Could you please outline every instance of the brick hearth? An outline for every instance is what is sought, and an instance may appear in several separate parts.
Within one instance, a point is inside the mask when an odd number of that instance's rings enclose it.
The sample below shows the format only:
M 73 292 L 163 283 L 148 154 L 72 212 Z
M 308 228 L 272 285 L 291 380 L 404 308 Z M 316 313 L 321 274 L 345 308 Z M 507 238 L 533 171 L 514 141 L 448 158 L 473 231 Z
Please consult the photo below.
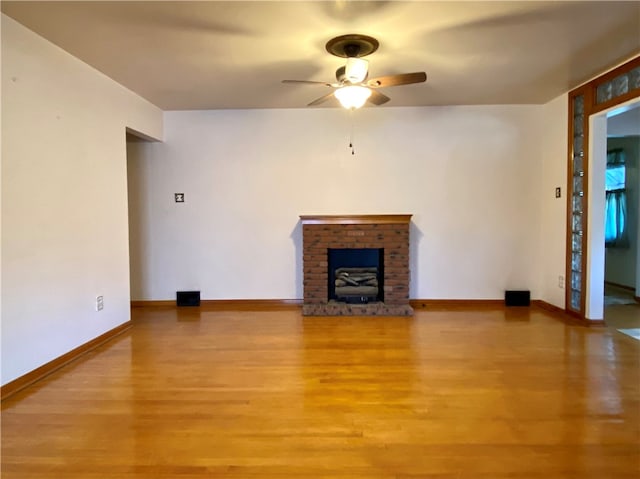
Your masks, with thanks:
M 303 286 L 304 292 L 303 315 L 386 315 L 390 316 L 403 315 L 411 315 L 413 311 L 409 304 L 409 228 L 411 215 L 344 215 L 340 216 L 300 216 L 303 227 Z M 349 304 L 328 300 L 328 248 L 384 248 L 384 302 L 377 302 L 366 304 Z

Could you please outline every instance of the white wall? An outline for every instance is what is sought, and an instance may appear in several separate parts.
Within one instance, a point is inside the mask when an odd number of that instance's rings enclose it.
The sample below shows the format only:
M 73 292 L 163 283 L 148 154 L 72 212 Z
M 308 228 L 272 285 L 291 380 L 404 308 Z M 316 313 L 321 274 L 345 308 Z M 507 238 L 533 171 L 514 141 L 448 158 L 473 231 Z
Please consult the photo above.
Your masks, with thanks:
M 604 316 L 604 290 L 605 248 L 604 242 L 605 210 L 605 182 L 607 139 L 607 121 L 605 113 L 590 115 L 589 122 L 589 175 L 587 188 L 590 193 L 587 200 L 588 222 L 586 245 L 587 250 L 586 267 L 586 295 L 585 318 L 592 320 L 602 320 Z
M 567 172 L 567 146 L 568 96 L 564 94 L 541 107 L 541 130 L 540 139 L 542 150 L 542 181 L 538 199 L 541 210 L 540 246 L 541 250 L 541 290 L 540 299 L 561 308 L 565 308 L 565 290 L 560 287 L 561 283 L 559 277 L 565 277 L 566 245 Z M 561 187 L 561 198 L 555 198 L 555 191 L 557 187 Z
M 413 213 L 411 298 L 503 298 L 505 289 L 531 288 L 533 298 L 540 296 L 538 245 L 540 230 L 541 150 L 539 106 L 479 106 L 475 107 L 367 108 L 354 113 L 356 155 L 352 156 L 348 147 L 350 126 L 348 112 L 338 109 L 165 112 L 165 144 L 131 145 L 130 178 L 139 194 L 131 207 L 136 231 L 132 231 L 132 241 L 146 246 L 133 261 L 133 299 L 148 300 L 173 299 L 177 290 L 198 289 L 204 299 L 261 298 L 302 298 L 299 214 Z M 174 203 L 174 192 L 186 193 L 185 204 Z M 566 130 L 566 116 L 562 116 L 562 130 Z
M 162 136 L 162 112 L 149 103 L 2 14 L 2 372 L 2 385 L 129 320 L 129 290 L 125 128 L 129 127 L 157 139 Z M 96 295 L 104 295 L 105 310 L 95 312 Z

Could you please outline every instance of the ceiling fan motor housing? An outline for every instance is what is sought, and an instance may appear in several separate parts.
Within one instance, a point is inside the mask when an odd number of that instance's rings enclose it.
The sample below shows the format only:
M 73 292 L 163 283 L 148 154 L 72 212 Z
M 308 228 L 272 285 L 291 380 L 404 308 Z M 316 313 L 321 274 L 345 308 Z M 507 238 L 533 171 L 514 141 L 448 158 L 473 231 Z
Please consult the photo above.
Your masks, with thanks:
M 379 46 L 379 42 L 374 38 L 369 36 L 357 34 L 349 34 L 336 37 L 328 41 L 326 45 L 326 50 L 332 55 L 344 58 L 355 57 L 364 57 L 376 51 Z
M 355 57 L 349 57 L 346 64 L 340 67 L 336 71 L 336 78 L 339 83 L 349 83 L 354 84 L 362 82 L 368 78 L 368 64 L 367 60 L 363 60 Z

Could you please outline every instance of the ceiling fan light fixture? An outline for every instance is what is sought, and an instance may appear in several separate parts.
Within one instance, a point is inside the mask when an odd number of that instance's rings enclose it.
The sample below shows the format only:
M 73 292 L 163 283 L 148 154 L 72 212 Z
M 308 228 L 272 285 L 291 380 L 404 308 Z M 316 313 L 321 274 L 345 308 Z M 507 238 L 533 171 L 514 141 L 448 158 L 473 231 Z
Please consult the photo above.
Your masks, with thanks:
M 357 109 L 363 106 L 367 100 L 371 95 L 371 89 L 361 86 L 351 85 L 338 88 L 334 93 L 334 94 L 344 108 L 349 109 Z
M 368 61 L 361 58 L 374 52 L 378 49 L 379 43 L 375 38 L 359 34 L 349 34 L 336 37 L 327 42 L 326 49 L 332 55 L 346 59 L 344 64 L 336 70 L 335 75 L 337 81 L 333 83 L 304 80 L 283 80 L 283 83 L 315 84 L 329 87 L 334 90 L 310 102 L 307 106 L 315 106 L 323 103 L 332 98 L 337 98 L 344 108 L 352 110 L 360 108 L 368 101 L 373 105 L 379 106 L 388 102 L 390 98 L 377 89 L 382 88 L 414 84 L 425 82 L 427 77 L 425 72 L 402 73 L 376 77 L 372 79 L 368 79 Z
M 367 76 L 368 70 L 368 60 L 360 58 L 354 57 L 349 57 L 346 62 L 345 69 L 345 78 L 351 83 L 359 83 L 363 81 Z

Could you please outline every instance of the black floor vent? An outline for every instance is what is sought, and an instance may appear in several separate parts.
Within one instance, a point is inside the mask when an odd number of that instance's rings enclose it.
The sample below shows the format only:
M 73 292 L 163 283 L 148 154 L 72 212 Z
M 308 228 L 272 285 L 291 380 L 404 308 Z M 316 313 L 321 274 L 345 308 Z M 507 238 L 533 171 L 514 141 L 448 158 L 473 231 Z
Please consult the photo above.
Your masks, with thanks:
M 505 306 L 530 306 L 530 291 L 526 290 L 506 290 L 505 293 Z
M 177 306 L 200 306 L 200 291 L 178 291 L 176 294 L 177 301 Z

